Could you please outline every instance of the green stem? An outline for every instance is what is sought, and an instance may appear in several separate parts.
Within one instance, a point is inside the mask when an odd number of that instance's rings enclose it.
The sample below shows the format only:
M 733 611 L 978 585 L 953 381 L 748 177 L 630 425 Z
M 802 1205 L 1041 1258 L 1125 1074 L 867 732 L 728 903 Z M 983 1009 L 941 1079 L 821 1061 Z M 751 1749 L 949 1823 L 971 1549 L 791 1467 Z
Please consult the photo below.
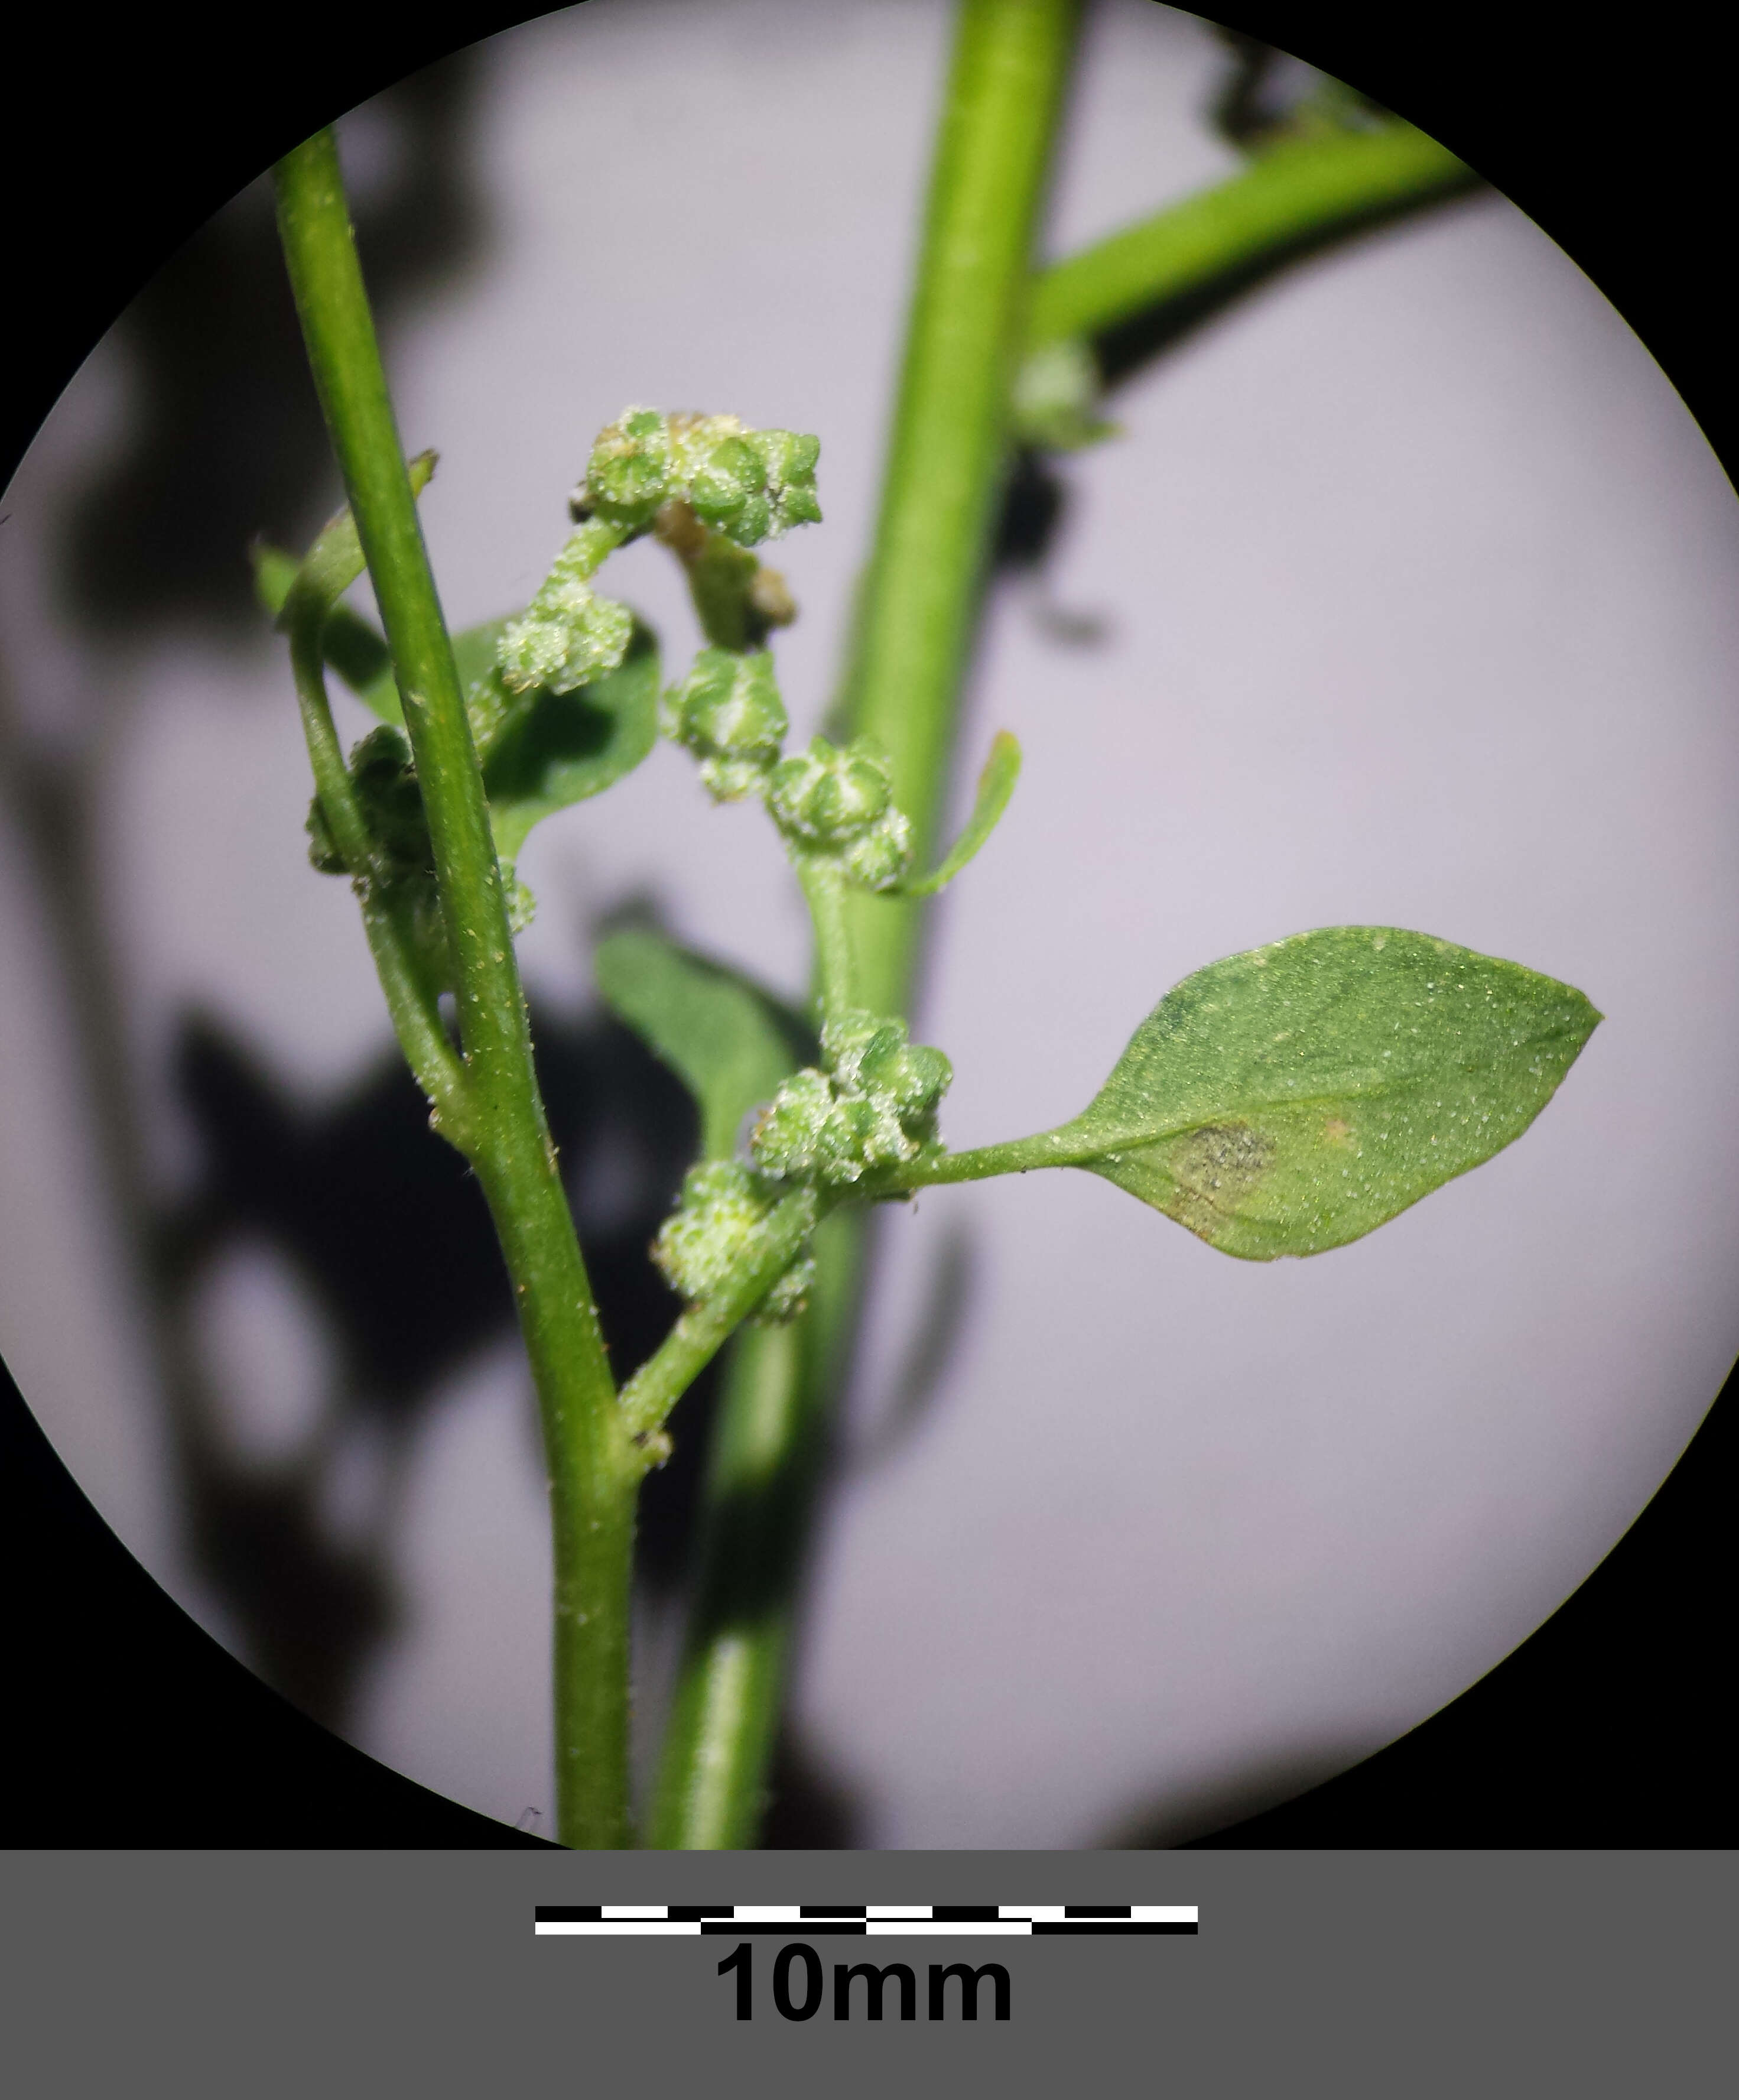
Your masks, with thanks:
M 324 130 L 285 157 L 276 170 L 280 230 L 312 370 L 385 625 L 426 812 L 453 962 L 472 1158 L 502 1242 L 540 1406 L 550 1480 L 555 1555 L 555 1654 L 558 1836 L 569 1845 L 616 1847 L 629 1841 L 627 1772 L 628 1608 L 634 1505 L 641 1458 L 623 1425 L 533 1070 L 529 1032 L 486 809 L 447 633 L 424 545 L 353 240 L 332 135 Z
M 763 648 L 773 629 L 790 624 L 797 611 L 781 576 L 764 566 L 755 554 L 734 544 L 725 535 L 702 526 L 688 503 L 673 501 L 660 512 L 654 529 L 655 536 L 676 556 L 685 572 L 695 613 L 709 645 L 742 653 Z
M 1043 271 L 1034 285 L 1025 333 L 1028 347 L 1099 333 L 1144 311 L 1412 203 L 1468 188 L 1477 176 L 1436 141 L 1405 123 L 1275 145 L 1229 180 L 1187 198 Z
M 815 1487 L 825 1453 L 828 1407 L 858 1300 L 864 1242 L 860 1213 L 840 1211 L 822 1223 L 815 1237 L 817 1274 L 809 1313 L 792 1328 L 743 1330 L 734 1343 L 703 1489 L 695 1599 L 649 1820 L 649 1843 L 668 1849 L 746 1848 L 758 1842 L 779 1719 Z
M 913 818 L 917 864 L 931 859 L 955 735 L 959 686 L 982 592 L 994 512 L 1008 462 L 1008 408 L 1037 220 L 1074 39 L 1077 0 L 962 0 L 929 197 L 879 519 L 844 690 L 852 731 L 876 736 L 893 759 L 896 801 Z M 782 1692 L 785 1660 L 825 1411 L 856 1321 L 867 1250 L 862 1215 L 839 1214 L 817 1238 L 817 1290 L 799 1350 L 761 1353 L 732 1372 L 709 1502 L 711 1527 L 654 1801 L 655 1842 L 675 1848 L 754 1842 Z M 919 923 L 917 903 L 855 893 L 840 897 L 843 924 L 834 963 L 817 942 L 824 1006 L 843 995 L 879 1013 L 907 1010 Z M 759 1485 L 751 1495 L 737 1492 L 733 1452 L 754 1445 Z
M 471 1137 L 464 1070 L 453 1052 L 434 997 L 417 964 L 408 928 L 389 902 L 373 893 L 371 867 L 372 841 L 343 756 L 324 683 L 322 634 L 327 607 L 311 591 L 289 624 L 290 651 L 305 739 L 323 816 L 350 875 L 361 907 L 365 930 L 394 1031 L 409 1066 L 431 1104 L 433 1118 L 441 1132 L 463 1151 L 468 1149 Z
M 915 864 L 931 861 L 956 732 L 962 676 L 978 616 L 996 509 L 1007 469 L 1009 400 L 1019 346 L 1024 338 L 1035 229 L 1074 39 L 1075 0 L 963 0 L 930 195 L 878 521 L 845 690 L 851 730 L 877 739 L 892 758 L 896 803 L 912 818 Z M 865 896 L 850 900 L 861 1002 L 875 1012 L 904 1012 L 909 999 L 921 918 L 917 902 Z
M 1124 1140 L 1096 1136 L 1084 1142 L 1067 1125 L 1052 1132 L 957 1153 L 927 1153 L 910 1164 L 883 1171 L 864 1192 L 872 1199 L 907 1193 L 925 1187 L 980 1180 L 1040 1169 L 1087 1165 L 1123 1147 L 1134 1149 L 1155 1142 L 1167 1133 L 1141 1132 Z
M 699 1551 L 699 1601 L 667 1729 L 663 1757 L 649 1817 L 648 1843 L 670 1849 L 743 1849 L 756 1844 L 766 1772 L 772 1757 L 788 1640 L 787 1614 L 779 1608 L 788 1579 L 791 1528 L 781 1493 L 790 1474 L 790 1454 L 802 1430 L 796 1416 L 803 1396 L 800 1336 L 794 1327 L 746 1330 L 734 1346 L 708 1460 Z
M 847 891 L 844 876 L 838 863 L 822 856 L 798 855 L 793 858 L 809 907 L 815 938 L 816 978 L 823 1021 L 835 1020 L 855 1005 L 852 930 L 847 902 Z

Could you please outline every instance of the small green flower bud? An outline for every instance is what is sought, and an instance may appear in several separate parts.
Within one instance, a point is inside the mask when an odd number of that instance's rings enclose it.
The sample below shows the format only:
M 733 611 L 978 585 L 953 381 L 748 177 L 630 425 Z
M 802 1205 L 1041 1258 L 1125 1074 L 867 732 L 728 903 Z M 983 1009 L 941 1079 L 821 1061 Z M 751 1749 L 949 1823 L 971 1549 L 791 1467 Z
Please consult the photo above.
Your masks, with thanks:
M 613 524 L 635 531 L 645 527 L 673 492 L 671 421 L 657 410 L 631 407 L 598 435 L 589 459 L 580 507 Z
M 673 1288 L 691 1302 L 715 1295 L 758 1252 L 757 1240 L 776 1198 L 750 1169 L 736 1162 L 707 1162 L 692 1169 L 685 1178 L 678 1207 L 661 1229 L 652 1250 L 654 1260 Z M 754 1315 L 758 1324 L 782 1324 L 802 1311 L 813 1281 L 815 1264 L 806 1244 Z
M 821 522 L 821 514 L 814 485 L 821 441 L 815 435 L 773 430 L 751 434 L 749 442 L 759 454 L 772 510 L 770 536 L 777 536 L 797 524 Z
M 720 647 L 701 651 L 684 683 L 669 696 L 667 717 L 672 737 L 703 756 L 753 761 L 765 767 L 775 759 L 789 726 L 768 651 L 742 655 Z
M 536 906 L 535 896 L 518 876 L 512 863 L 503 866 L 502 871 L 509 933 L 516 938 L 528 929 L 535 918 Z
M 652 1246 L 653 1259 L 673 1288 L 685 1298 L 693 1301 L 712 1295 L 729 1280 L 746 1255 L 752 1251 L 755 1235 L 770 1205 L 749 1170 L 735 1162 L 706 1162 L 691 1170 L 685 1180 L 678 1208 L 665 1222 Z
M 861 1010 L 839 1016 L 822 1028 L 822 1050 L 837 1090 L 844 1096 L 861 1096 L 872 1106 L 876 1121 L 869 1143 L 878 1156 L 868 1163 L 912 1157 L 918 1145 L 933 1138 L 935 1112 L 952 1079 L 952 1065 L 940 1049 L 909 1043 L 906 1026 L 897 1018 L 878 1017 Z
M 953 1079 L 952 1064 L 944 1053 L 932 1046 L 901 1043 L 890 1046 L 877 1043 L 866 1051 L 860 1064 L 860 1083 L 872 1096 L 887 1102 L 909 1137 L 922 1138 L 931 1135 L 936 1110 Z
M 698 477 L 704 475 L 715 452 L 746 435 L 746 427 L 739 417 L 729 414 L 707 415 L 693 412 L 679 412 L 669 416 L 672 482 L 686 492 Z M 760 486 L 759 462 L 752 469 L 754 487 Z M 729 452 L 720 470 L 728 474 Z
M 491 664 L 485 673 L 471 682 L 465 696 L 465 712 L 474 750 L 480 763 L 486 760 L 508 722 L 510 712 L 506 687 L 499 664 Z
M 891 807 L 892 790 L 888 761 L 865 739 L 856 739 L 842 750 L 817 737 L 805 752 L 786 760 L 773 770 L 769 786 L 768 808 L 782 832 L 796 840 L 826 848 L 839 848 L 874 825 Z
M 801 1255 L 773 1286 L 755 1313 L 751 1317 L 751 1324 L 759 1327 L 787 1325 L 806 1309 L 817 1275 L 817 1264 L 812 1254 Z
M 601 673 L 617 668 L 624 660 L 632 636 L 632 616 L 625 605 L 597 596 L 583 580 L 553 576 L 524 615 L 505 627 L 497 647 L 497 664 L 505 686 L 517 693 L 542 688 L 559 695 L 573 691 Z
M 668 421 L 673 449 L 671 492 L 684 494 L 700 521 L 747 549 L 797 524 L 820 520 L 821 512 L 813 483 L 820 440 L 811 435 L 781 430 L 750 431 L 734 417 L 672 416 Z
M 403 874 L 433 871 L 433 855 L 424 809 L 407 741 L 398 729 L 383 725 L 360 740 L 350 755 L 349 769 L 381 872 L 390 880 Z
M 901 1125 L 892 1097 L 856 1090 L 812 1067 L 791 1075 L 760 1117 L 751 1137 L 751 1155 L 760 1170 L 776 1177 L 826 1185 L 850 1185 L 873 1169 L 914 1158 L 918 1147 Z M 895 1022 L 896 1040 L 905 1033 Z
M 746 545 L 766 536 L 771 523 L 771 506 L 764 494 L 765 470 L 759 456 L 742 435 L 724 435 L 697 457 L 689 480 L 689 501 L 700 521 Z
M 823 1158 L 832 1159 L 839 1152 L 839 1133 L 832 1127 L 835 1103 L 834 1091 L 825 1074 L 808 1067 L 787 1078 L 756 1122 L 750 1141 L 751 1155 L 758 1168 L 778 1178 L 820 1179 Z
M 884 1052 L 904 1044 L 907 1039 L 907 1026 L 897 1017 L 879 1017 L 865 1009 L 852 1009 L 839 1014 L 822 1025 L 821 1043 L 825 1067 L 839 1087 L 850 1092 L 864 1091 L 860 1075 L 865 1057 L 873 1051 Z
M 886 890 L 896 884 L 906 871 L 911 858 L 909 819 L 899 810 L 889 810 L 876 824 L 852 840 L 843 854 L 846 872 L 856 881 L 870 890 Z

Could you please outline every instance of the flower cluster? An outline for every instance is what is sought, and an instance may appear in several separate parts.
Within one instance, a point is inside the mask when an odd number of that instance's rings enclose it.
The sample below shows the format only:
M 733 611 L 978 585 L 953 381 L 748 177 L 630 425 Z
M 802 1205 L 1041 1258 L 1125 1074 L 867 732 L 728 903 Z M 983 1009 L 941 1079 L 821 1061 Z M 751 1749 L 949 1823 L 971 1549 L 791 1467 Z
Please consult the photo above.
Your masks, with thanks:
M 685 502 L 702 523 L 743 547 L 753 546 L 798 524 L 821 520 L 815 485 L 819 439 L 786 430 L 753 430 L 732 416 L 669 415 L 645 408 L 631 408 L 599 435 L 575 501 L 575 510 L 630 532 L 646 530 L 667 503 Z
M 665 697 L 665 733 L 699 757 L 702 779 L 715 801 L 735 801 L 762 789 L 778 757 L 789 721 L 774 679 L 771 655 L 764 651 L 741 654 L 720 647 L 702 651 L 684 683 Z
M 749 1148 L 754 1164 L 768 1176 L 830 1187 L 848 1186 L 878 1168 L 907 1163 L 936 1141 L 936 1112 L 953 1076 L 949 1061 L 938 1048 L 909 1043 L 904 1022 L 858 1010 L 828 1023 L 821 1031 L 825 1070 L 808 1067 L 787 1079 L 755 1125 Z
M 875 891 L 892 888 L 904 874 L 911 856 L 909 819 L 895 807 L 889 761 L 871 741 L 860 737 L 841 748 L 818 736 L 805 752 L 786 759 L 773 770 L 768 784 L 767 807 L 786 840 L 798 851 L 837 857 L 852 879 Z
M 742 1162 L 714 1161 L 693 1167 L 685 1178 L 678 1207 L 662 1227 L 652 1248 L 654 1260 L 674 1290 L 693 1303 L 719 1292 L 756 1254 L 759 1233 L 783 1192 Z M 792 1264 L 771 1289 L 754 1316 L 759 1325 L 785 1324 L 803 1311 L 815 1274 L 815 1260 L 806 1240 Z
M 623 663 L 634 632 L 632 615 L 624 605 L 596 594 L 588 580 L 616 542 L 616 534 L 583 525 L 570 537 L 524 614 L 507 624 L 497 645 L 496 665 L 504 684 L 514 694 L 541 690 L 566 694 Z

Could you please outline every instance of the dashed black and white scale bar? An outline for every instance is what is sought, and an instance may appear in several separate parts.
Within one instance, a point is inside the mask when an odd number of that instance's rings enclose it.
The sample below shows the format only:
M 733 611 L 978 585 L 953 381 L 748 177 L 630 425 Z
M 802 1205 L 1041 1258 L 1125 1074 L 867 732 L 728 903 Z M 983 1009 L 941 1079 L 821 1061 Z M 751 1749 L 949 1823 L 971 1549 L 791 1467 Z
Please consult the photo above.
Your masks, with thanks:
M 978 1937 L 1093 1935 L 1196 1935 L 1198 1908 L 1192 1905 L 899 1905 L 835 1906 L 748 1904 L 745 1905 L 604 1905 L 537 1906 L 535 1932 L 543 1935 L 634 1937 L 777 1935 L 789 1939 L 828 1935 L 940 1937 L 951 1935 Z

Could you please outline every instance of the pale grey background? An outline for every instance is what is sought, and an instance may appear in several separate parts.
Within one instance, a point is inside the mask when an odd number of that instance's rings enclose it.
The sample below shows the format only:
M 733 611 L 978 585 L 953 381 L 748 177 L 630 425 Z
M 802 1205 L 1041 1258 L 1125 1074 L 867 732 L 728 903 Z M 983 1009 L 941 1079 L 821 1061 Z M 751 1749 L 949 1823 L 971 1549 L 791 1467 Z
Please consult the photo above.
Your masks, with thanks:
M 975 686 L 968 759 L 1002 726 L 1021 737 L 1028 770 L 997 839 L 940 908 L 924 1030 L 956 1063 L 944 1134 L 960 1146 L 1047 1126 L 1079 1108 L 1160 991 L 1208 960 L 1310 926 L 1363 920 L 1410 925 L 1565 977 L 1609 1016 L 1557 1100 L 1520 1145 L 1365 1242 L 1309 1264 L 1237 1264 L 1085 1176 L 936 1193 L 893 1222 L 876 1340 L 851 1404 L 854 1440 L 867 1454 L 930 1269 L 951 1233 L 971 1231 L 976 1290 L 943 1400 L 890 1455 L 849 1471 L 827 1517 L 797 1713 L 817 1757 L 861 1799 L 875 1846 L 1082 1846 L 1156 1813 L 1175 1831 L 1246 1774 L 1250 1807 L 1371 1750 L 1466 1687 L 1555 1608 L 1618 1536 L 1681 1450 L 1733 1358 L 1739 1152 L 1729 1050 L 1739 1012 L 1734 702 L 1739 512 L 1721 470 L 1644 347 L 1569 261 L 1511 206 L 1481 195 L 1300 270 L 1194 338 L 1118 398 L 1125 438 L 1071 466 L 1072 521 L 1045 578 L 999 593 Z M 779 656 L 799 735 L 819 717 L 869 523 L 948 19 L 937 0 L 594 0 L 488 46 L 478 152 L 494 227 L 485 264 L 403 322 L 391 372 L 407 441 L 443 453 L 424 511 L 447 610 L 460 624 L 523 601 L 549 559 L 591 432 L 629 400 L 700 406 L 820 432 L 826 521 L 781 550 L 803 612 Z M 124 677 L 135 702 L 106 750 L 107 874 L 162 1176 L 185 1171 L 185 1137 L 161 1101 L 161 1054 L 174 1014 L 195 997 L 256 1039 L 313 1099 L 338 1089 L 385 1033 L 351 900 L 305 867 L 306 767 L 284 662 L 169 641 L 100 659 L 54 615 L 46 551 L 65 490 L 125 424 L 125 371 L 103 349 L 77 377 L 8 494 L 0 589 L 12 677 L 42 735 L 77 733 L 81 694 Z M 58 1043 L 59 992 L 14 840 L 0 838 L 0 1346 L 60 1452 L 126 1543 L 219 1638 L 236 1638 L 185 1564 L 125 1277 Z M 506 1820 L 548 1803 L 544 1512 L 522 1375 L 504 1348 L 457 1374 L 416 1450 L 394 1548 L 415 1612 L 369 1684 L 354 1740 L 426 1784 Z M 650 887 L 687 936 L 799 986 L 805 929 L 773 840 L 750 812 L 710 810 L 683 756 L 664 748 L 622 788 L 540 832 L 522 863 L 542 907 L 522 951 L 528 981 L 573 1004 L 595 914 Z M 1100 9 L 1083 66 L 1049 241 L 1063 251 L 1234 167 L 1200 113 L 1222 62 L 1202 24 L 1139 0 Z M 287 1273 L 262 1253 L 236 1257 L 209 1290 L 204 1337 L 243 1454 L 288 1463 L 319 1421 L 324 1360 Z M 693 624 L 651 548 L 611 571 L 682 658 Z M 365 109 L 342 135 L 361 183 L 390 161 L 390 124 Z M 336 1528 L 367 1505 L 370 1453 L 357 1449 L 333 1498 Z M 1057 613 L 1102 618 L 1100 642 L 1068 641 Z M 654 1707 L 664 1630 L 649 1629 L 648 1705 Z

